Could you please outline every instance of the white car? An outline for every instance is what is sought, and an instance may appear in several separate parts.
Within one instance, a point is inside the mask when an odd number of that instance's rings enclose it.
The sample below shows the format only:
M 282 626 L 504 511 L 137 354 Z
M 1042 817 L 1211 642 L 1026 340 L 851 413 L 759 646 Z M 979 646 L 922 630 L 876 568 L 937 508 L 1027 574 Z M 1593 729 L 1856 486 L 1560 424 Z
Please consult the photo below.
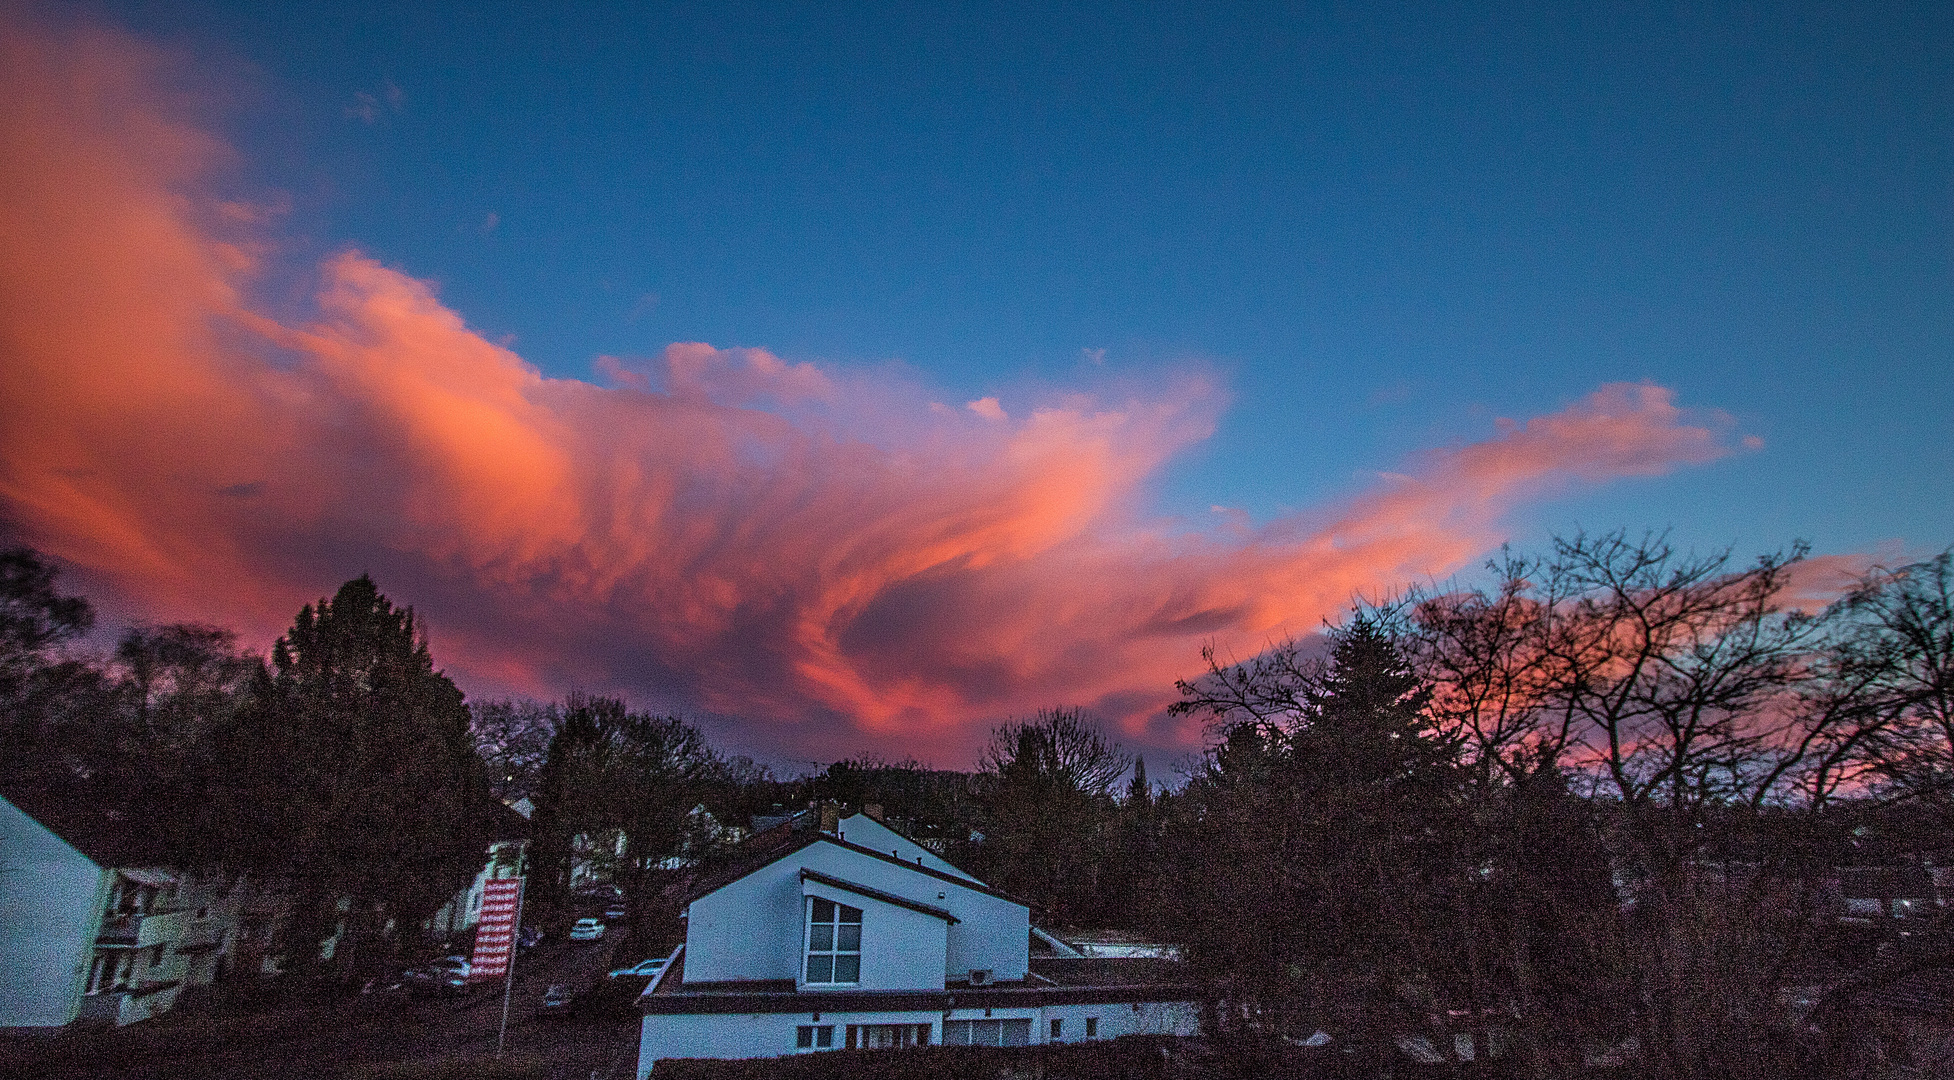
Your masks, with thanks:
M 610 971 L 608 977 L 614 979 L 629 977 L 647 977 L 654 976 L 665 966 L 665 960 L 661 958 L 645 959 L 634 965 Z
M 604 936 L 606 928 L 602 922 L 595 918 L 586 917 L 578 919 L 569 932 L 568 936 L 570 941 L 586 942 L 599 940 Z

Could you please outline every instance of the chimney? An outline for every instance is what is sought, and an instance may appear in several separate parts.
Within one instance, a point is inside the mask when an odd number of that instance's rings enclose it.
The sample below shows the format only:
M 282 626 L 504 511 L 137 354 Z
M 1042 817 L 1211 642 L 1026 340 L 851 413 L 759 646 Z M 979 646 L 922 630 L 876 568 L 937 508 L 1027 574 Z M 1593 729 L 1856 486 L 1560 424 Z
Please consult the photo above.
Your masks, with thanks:
M 883 807 L 878 803 L 867 803 L 862 806 L 862 813 L 878 823 L 886 824 Z
M 820 805 L 820 830 L 825 833 L 834 834 L 838 832 L 840 817 L 840 807 L 836 804 L 824 801 Z

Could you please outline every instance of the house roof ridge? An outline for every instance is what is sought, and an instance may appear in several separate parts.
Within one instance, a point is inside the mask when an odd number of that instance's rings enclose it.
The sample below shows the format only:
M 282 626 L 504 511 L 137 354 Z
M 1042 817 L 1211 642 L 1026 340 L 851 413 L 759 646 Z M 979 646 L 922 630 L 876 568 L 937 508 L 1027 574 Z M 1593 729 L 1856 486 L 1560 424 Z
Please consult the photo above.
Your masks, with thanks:
M 1029 902 L 973 877 L 962 877 L 902 859 L 830 834 L 822 833 L 819 838 L 850 850 L 876 858 L 884 862 L 918 872 L 937 879 L 985 893 L 1029 908 L 1033 906 Z
M 795 829 L 785 832 L 795 822 L 785 822 L 747 840 L 748 845 L 767 837 L 767 844 L 757 849 L 747 858 L 736 862 L 694 884 L 683 893 L 681 903 L 688 904 L 734 883 L 815 843 L 826 842 L 929 877 L 970 889 L 1029 908 L 1034 906 L 1022 899 L 973 877 L 962 877 L 899 858 L 822 831 Z M 776 832 L 796 839 L 775 849 L 773 845 L 780 844 Z

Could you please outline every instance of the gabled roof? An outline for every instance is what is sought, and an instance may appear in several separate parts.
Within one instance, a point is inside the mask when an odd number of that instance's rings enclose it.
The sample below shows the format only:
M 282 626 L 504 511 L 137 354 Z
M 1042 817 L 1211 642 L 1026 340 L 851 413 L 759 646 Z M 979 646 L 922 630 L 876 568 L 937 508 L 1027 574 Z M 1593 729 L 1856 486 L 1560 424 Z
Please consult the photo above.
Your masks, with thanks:
M 755 834 L 737 846 L 729 863 L 677 882 L 671 891 L 682 906 L 735 882 L 762 868 L 815 842 L 824 835 L 817 828 L 801 826 L 808 815 L 802 813 Z
M 847 841 L 819 829 L 819 816 L 812 813 L 802 813 L 751 837 L 736 848 L 734 860 L 717 869 L 679 883 L 673 890 L 679 903 L 684 905 L 727 886 L 812 844 L 825 842 L 917 873 L 1028 907 L 1028 902 L 973 878 L 950 874 Z

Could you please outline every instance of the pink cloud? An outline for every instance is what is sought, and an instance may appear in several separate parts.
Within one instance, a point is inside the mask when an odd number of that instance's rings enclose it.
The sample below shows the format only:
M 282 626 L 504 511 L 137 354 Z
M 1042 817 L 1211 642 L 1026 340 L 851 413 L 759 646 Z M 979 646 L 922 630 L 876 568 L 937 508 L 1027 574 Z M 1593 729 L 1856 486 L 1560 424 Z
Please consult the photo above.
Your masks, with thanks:
M 66 560 L 117 607 L 147 618 L 220 620 L 266 643 L 302 604 L 363 570 L 427 618 L 438 658 L 472 690 L 554 694 L 573 686 L 626 692 L 648 704 L 738 718 L 741 739 L 804 757 L 876 749 L 963 764 L 994 719 L 1061 701 L 1093 705 L 1145 743 L 1190 746 L 1193 733 L 1149 726 L 1209 639 L 1245 655 L 1280 633 L 1312 629 L 1358 594 L 1461 568 L 1497 541 L 1503 510 L 1554 486 L 1657 474 L 1731 453 L 1726 423 L 1685 414 L 1661 386 L 1618 384 L 1472 444 L 1427 453 L 1349 502 L 1256 528 L 1239 519 L 1196 533 L 1142 516 L 1137 496 L 1164 461 L 1211 433 L 1223 395 L 1198 375 L 1119 401 L 1073 395 L 1007 413 L 991 397 L 949 410 L 926 392 L 749 349 L 680 342 L 646 364 L 599 358 L 608 386 L 547 376 L 473 330 L 425 284 L 353 251 L 325 260 L 309 318 L 278 319 L 248 299 L 275 215 L 229 211 L 207 186 L 228 155 L 167 92 L 172 59 L 125 37 L 99 32 L 59 39 L 14 27 L 0 34 L 0 136 L 10 148 L 0 184 L 0 506 L 22 538 Z
M 997 397 L 984 397 L 967 403 L 966 407 L 973 413 L 987 420 L 995 422 L 1001 422 L 1009 419 Z
M 752 348 L 718 349 L 704 343 L 678 343 L 667 346 L 661 358 L 667 391 L 677 397 L 700 397 L 725 405 L 743 405 L 769 400 L 781 404 L 832 399 L 836 390 L 829 377 L 808 361 L 790 365 L 765 350 Z

